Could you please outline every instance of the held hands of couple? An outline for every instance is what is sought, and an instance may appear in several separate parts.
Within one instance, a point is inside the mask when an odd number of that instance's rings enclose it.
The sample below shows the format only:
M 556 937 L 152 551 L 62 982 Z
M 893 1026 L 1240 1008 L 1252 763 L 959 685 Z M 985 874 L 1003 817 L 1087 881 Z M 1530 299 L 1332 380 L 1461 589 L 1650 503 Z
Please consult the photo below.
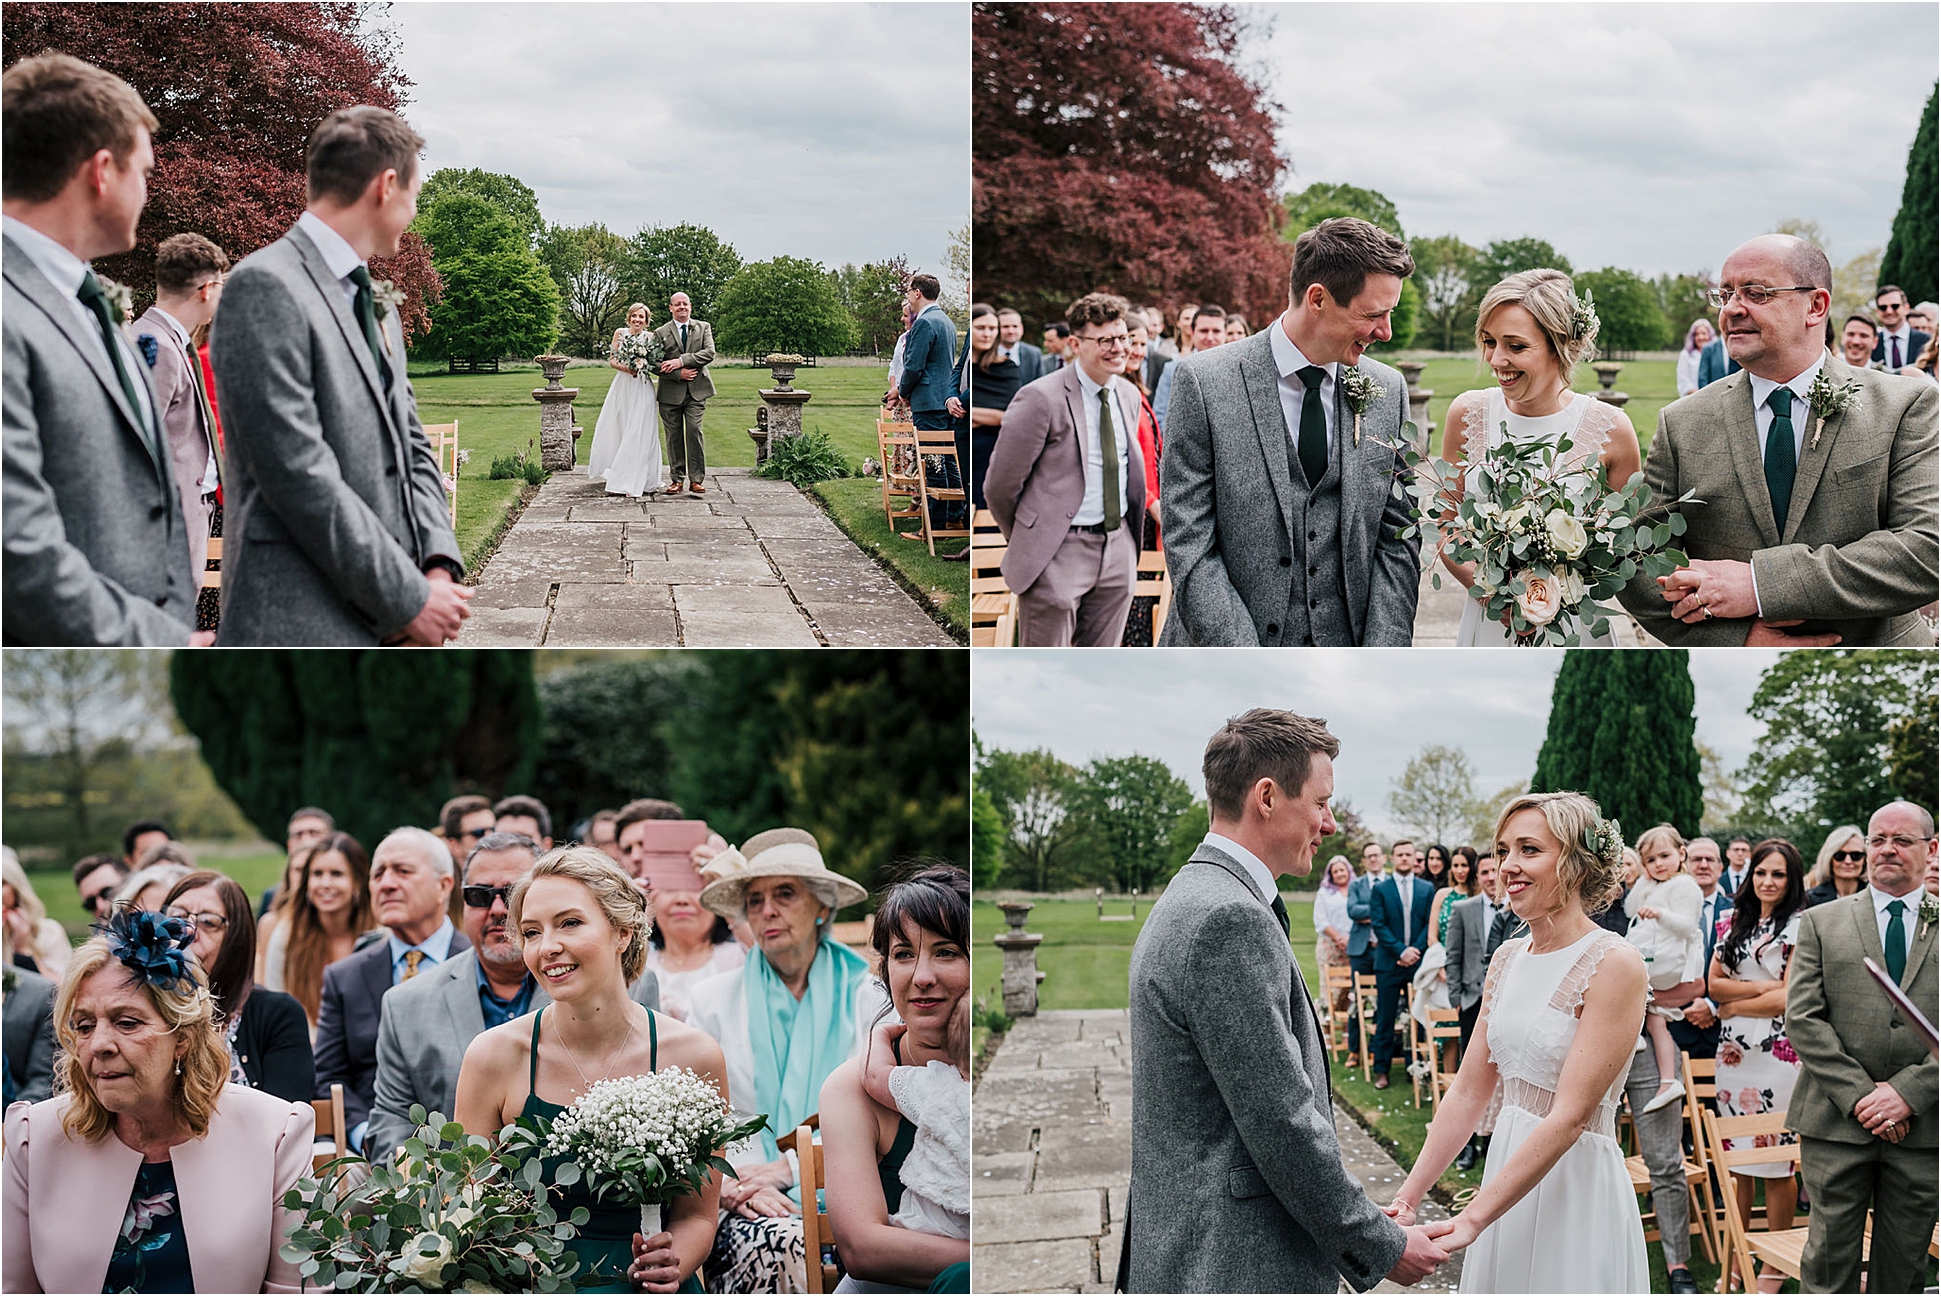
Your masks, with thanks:
M 1745 646 L 1832 646 L 1840 642 L 1839 634 L 1799 635 L 1786 633 L 1786 628 L 1801 624 L 1799 620 L 1769 621 L 1760 617 L 1749 562 L 1696 559 L 1691 564 L 1657 580 L 1674 617 L 1690 625 L 1714 618 L 1752 619 Z
M 1856 1104 L 1853 1114 L 1869 1132 L 1892 1143 L 1899 1143 L 1907 1134 L 1912 1108 L 1893 1086 L 1885 1081 L 1877 1081 L 1874 1090 Z
M 466 603 L 474 594 L 470 588 L 457 584 L 443 567 L 434 567 L 426 573 L 431 586 L 425 604 L 402 633 L 406 642 L 422 646 L 442 646 L 457 636 L 463 620 L 471 615 Z
M 1409 1286 L 1419 1282 L 1448 1260 L 1451 1253 L 1469 1244 L 1452 1245 L 1451 1240 L 1457 1233 L 1458 1219 L 1434 1221 L 1423 1226 L 1415 1223 L 1415 1206 L 1399 1197 L 1382 1210 L 1404 1229 L 1406 1240 L 1404 1252 L 1387 1276 L 1401 1286 Z

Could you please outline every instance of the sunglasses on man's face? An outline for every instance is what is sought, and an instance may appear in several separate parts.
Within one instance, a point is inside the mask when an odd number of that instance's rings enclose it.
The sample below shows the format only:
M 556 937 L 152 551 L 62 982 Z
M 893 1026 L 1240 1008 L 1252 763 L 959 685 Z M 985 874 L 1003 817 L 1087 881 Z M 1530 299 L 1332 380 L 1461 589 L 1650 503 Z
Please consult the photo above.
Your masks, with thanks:
M 462 888 L 463 901 L 469 908 L 490 909 L 495 899 L 506 901 L 509 906 L 509 893 L 513 886 L 509 885 L 495 887 L 480 885 L 468 885 Z
M 83 896 L 81 901 L 82 907 L 92 914 L 97 913 L 102 906 L 109 903 L 118 889 L 117 885 L 110 885 L 101 889 L 92 895 Z

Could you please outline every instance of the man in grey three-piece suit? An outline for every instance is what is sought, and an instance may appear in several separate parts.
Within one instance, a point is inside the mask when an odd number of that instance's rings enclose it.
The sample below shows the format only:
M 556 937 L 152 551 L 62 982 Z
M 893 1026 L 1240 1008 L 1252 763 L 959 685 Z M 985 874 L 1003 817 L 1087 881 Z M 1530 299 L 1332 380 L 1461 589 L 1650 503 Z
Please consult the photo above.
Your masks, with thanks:
M 399 311 L 369 274 L 368 259 L 393 255 L 416 210 L 421 140 L 401 119 L 382 109 L 362 105 L 333 112 L 312 134 L 307 149 L 309 207 L 285 237 L 244 259 L 229 276 L 210 345 L 227 445 L 225 555 L 219 640 L 222 645 L 372 646 L 393 641 L 437 646 L 457 636 L 468 597 L 439 465 L 422 428 L 409 380 Z
M 1310 998 L 1290 950 L 1287 914 L 1274 878 L 1308 873 L 1319 840 L 1337 828 L 1328 808 L 1338 744 L 1323 721 L 1257 708 L 1233 719 L 1209 742 L 1203 768 L 1213 829 L 1157 901 L 1135 945 L 1130 972 L 1134 1154 L 1120 1278 L 1128 1292 L 1334 1292 L 1342 1279 L 1359 1292 L 1387 1277 L 1405 1285 L 1419 1280 L 1448 1257 L 1435 1240 L 1449 1223 L 1403 1228 L 1377 1207 L 1343 1165 L 1333 1122 L 1329 1065 Z
M 1394 488 L 1405 467 L 1400 451 L 1409 406 L 1400 374 L 1362 355 L 1368 344 L 1390 338 L 1389 317 L 1415 264 L 1400 241 L 1362 220 L 1345 217 L 1326 220 L 1300 236 L 1294 252 L 1288 311 L 1255 336 L 1175 361 L 1165 422 L 1166 452 L 1161 458 L 1161 521 L 1174 597 L 1160 643 L 1166 645 L 1408 646 L 1412 641 L 1419 580 L 1419 536 L 1401 540 L 1412 506 Z
M 4 75 L 4 207 L 4 271 L 0 419 L 4 426 L 4 629 L 0 636 L 8 646 L 179 646 L 191 642 L 196 590 L 189 543 L 147 365 L 123 330 L 124 318 L 88 265 L 88 259 L 131 250 L 154 160 L 149 132 L 158 123 L 133 89 L 119 78 L 66 55 L 50 54 L 20 61 Z

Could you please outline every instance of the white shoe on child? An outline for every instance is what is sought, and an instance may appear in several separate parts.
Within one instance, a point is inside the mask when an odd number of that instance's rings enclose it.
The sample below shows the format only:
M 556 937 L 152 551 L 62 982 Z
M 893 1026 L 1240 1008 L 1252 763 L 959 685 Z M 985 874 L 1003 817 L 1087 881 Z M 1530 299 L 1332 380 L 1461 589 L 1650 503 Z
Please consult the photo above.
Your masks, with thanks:
M 1683 1098 L 1685 1090 L 1681 1082 L 1675 1080 L 1663 1088 L 1643 1107 L 1643 1113 L 1651 1113 L 1663 1108 Z

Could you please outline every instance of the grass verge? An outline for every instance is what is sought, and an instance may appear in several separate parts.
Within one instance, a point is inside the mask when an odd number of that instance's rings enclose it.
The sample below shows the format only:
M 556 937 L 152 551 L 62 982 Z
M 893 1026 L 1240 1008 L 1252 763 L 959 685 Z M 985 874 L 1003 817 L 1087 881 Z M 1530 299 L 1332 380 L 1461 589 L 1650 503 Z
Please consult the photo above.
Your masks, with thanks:
M 862 550 L 877 561 L 961 643 L 968 643 L 968 563 L 946 561 L 932 555 L 924 544 L 894 537 L 883 512 L 880 482 L 869 477 L 826 480 L 811 487 L 809 493 L 823 504 L 837 524 Z M 963 541 L 951 541 L 953 547 L 963 546 Z

